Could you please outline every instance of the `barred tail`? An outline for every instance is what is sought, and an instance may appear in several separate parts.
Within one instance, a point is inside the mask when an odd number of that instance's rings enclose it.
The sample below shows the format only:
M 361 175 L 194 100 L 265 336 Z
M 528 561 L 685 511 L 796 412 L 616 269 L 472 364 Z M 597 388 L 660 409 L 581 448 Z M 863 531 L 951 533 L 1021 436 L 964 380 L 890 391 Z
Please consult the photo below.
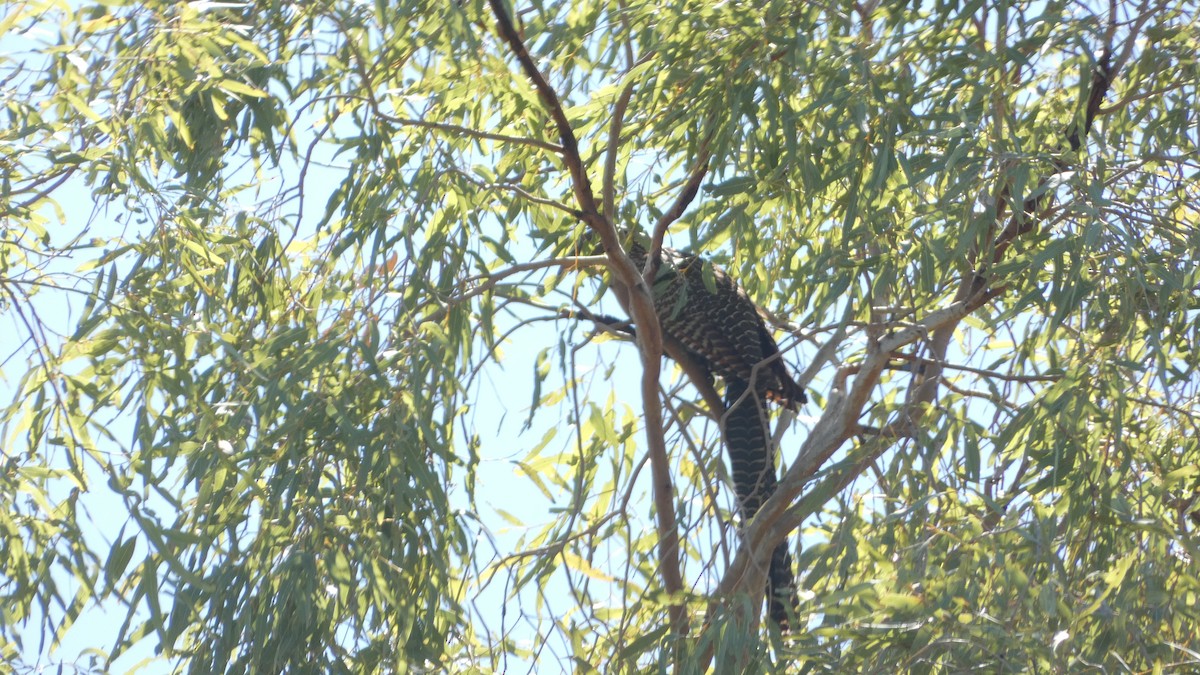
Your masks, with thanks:
M 775 490 L 777 479 L 774 463 L 774 450 L 771 445 L 763 402 L 753 395 L 742 397 L 746 390 L 746 383 L 727 381 L 726 400 L 725 437 L 739 513 L 744 524 L 749 522 Z M 767 591 L 770 618 L 784 630 L 788 630 L 788 614 L 795 611 L 799 603 L 789 550 L 786 541 L 780 543 L 773 552 L 768 573 Z

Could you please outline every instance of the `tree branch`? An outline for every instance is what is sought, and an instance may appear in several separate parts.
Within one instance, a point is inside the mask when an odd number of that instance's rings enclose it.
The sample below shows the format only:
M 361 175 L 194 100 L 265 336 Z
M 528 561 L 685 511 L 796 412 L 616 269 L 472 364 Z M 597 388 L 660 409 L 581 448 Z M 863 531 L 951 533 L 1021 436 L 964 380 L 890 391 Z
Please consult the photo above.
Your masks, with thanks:
M 459 294 L 446 299 L 443 306 L 424 318 L 425 321 L 441 322 L 450 306 L 460 304 L 496 288 L 503 280 L 516 274 L 552 267 L 575 269 L 580 267 L 600 265 L 607 263 L 607 256 L 576 256 L 548 259 L 516 264 L 486 276 L 477 276 L 466 279 L 464 283 L 480 280 L 483 282 Z
M 620 145 L 620 139 L 624 124 L 625 114 L 633 93 L 634 81 L 630 80 L 625 85 L 614 106 L 608 141 L 605 153 L 605 162 L 602 183 L 602 198 L 605 215 L 611 220 L 615 218 L 615 178 L 616 160 Z M 634 63 L 631 48 L 627 42 L 629 66 L 626 76 L 635 68 L 649 60 L 656 53 L 650 50 Z M 622 24 L 628 29 L 622 17 Z
M 410 126 L 463 135 L 483 140 L 491 140 L 534 147 L 558 154 L 562 153 L 563 149 L 560 145 L 538 139 L 488 132 L 454 124 L 440 123 L 408 118 L 397 117 L 376 110 L 376 115 L 388 122 L 402 126 Z
M 525 74 L 531 80 L 544 107 L 550 115 L 560 139 L 562 155 L 572 179 L 572 186 L 578 203 L 583 210 L 585 222 L 594 227 L 600 223 L 592 218 L 599 215 L 590 180 L 580 159 L 578 142 L 557 94 L 547 81 L 533 61 L 524 43 L 507 14 L 503 0 L 488 0 L 496 17 L 501 37 L 506 41 Z
M 799 456 L 780 481 L 774 494 L 768 499 L 745 530 L 742 545 L 715 592 L 714 603 L 723 598 L 753 594 L 762 585 L 772 550 L 835 492 L 843 488 L 891 444 L 881 436 L 847 473 L 824 482 L 796 505 L 792 505 L 816 471 L 859 429 L 857 421 L 881 374 L 897 350 L 930 335 L 933 365 L 902 410 L 914 424 L 920 418 L 919 408 L 935 394 L 950 337 L 961 320 L 1002 293 L 1006 288 L 989 288 L 990 274 L 982 268 L 963 276 L 953 303 L 929 314 L 906 328 L 884 336 L 870 346 L 863 361 L 850 369 L 856 374 L 848 389 L 845 374 L 836 379 L 825 411 L 800 449 Z M 1116 72 L 1110 65 L 1111 49 L 1106 49 L 1090 78 L 1083 129 L 1069 127 L 1065 134 L 1072 149 L 1078 149 L 1093 123 Z M 1025 201 L 1022 214 L 1013 214 L 1006 229 L 995 239 L 991 264 L 999 263 L 1010 242 L 1034 229 L 1048 210 L 1040 201 L 1053 191 L 1048 189 Z M 1055 163 L 1055 171 L 1038 182 L 1040 187 L 1067 168 L 1062 160 Z M 743 612 L 745 605 L 739 604 L 734 611 Z M 709 604 L 710 616 L 717 605 Z
M 624 306 L 637 326 L 637 341 L 643 369 L 641 391 L 657 519 L 659 564 L 664 588 L 670 596 L 669 614 L 673 633 L 682 636 L 688 633 L 686 609 L 681 599 L 684 590 L 679 560 L 680 548 L 674 504 L 674 493 L 663 430 L 662 406 L 659 400 L 659 381 L 663 348 L 663 337 L 653 303 L 651 291 L 622 247 L 609 214 L 599 212 L 591 184 L 580 155 L 577 139 L 557 95 L 536 66 L 506 11 L 503 0 L 489 0 L 501 35 L 518 61 L 525 75 L 531 80 L 559 135 L 562 148 L 561 156 L 571 177 L 572 186 L 580 211 L 577 215 L 601 239 L 608 257 L 609 265 L 618 281 L 626 286 Z
M 699 155 L 686 183 L 674 203 L 659 219 L 652 234 L 651 244 L 643 276 L 649 285 L 656 277 L 660 265 L 663 242 L 667 228 L 681 216 L 696 195 L 709 167 L 710 154 L 709 149 L 711 134 L 702 143 Z
M 505 190 L 516 194 L 531 203 L 549 207 L 574 216 L 577 212 L 570 207 L 553 199 L 536 196 L 518 185 L 507 183 L 490 183 L 479 180 L 470 174 L 459 169 L 451 169 L 450 171 L 460 176 L 472 184 L 482 189 L 489 190 L 496 189 Z
M 972 373 L 995 380 L 1019 383 L 1046 382 L 1056 382 L 1063 378 L 1059 375 L 1010 375 L 994 371 L 956 364 L 943 361 L 938 362 L 928 358 L 909 354 L 893 354 L 894 358 L 898 358 L 918 363 L 923 367 L 935 364 L 946 370 L 954 370 Z

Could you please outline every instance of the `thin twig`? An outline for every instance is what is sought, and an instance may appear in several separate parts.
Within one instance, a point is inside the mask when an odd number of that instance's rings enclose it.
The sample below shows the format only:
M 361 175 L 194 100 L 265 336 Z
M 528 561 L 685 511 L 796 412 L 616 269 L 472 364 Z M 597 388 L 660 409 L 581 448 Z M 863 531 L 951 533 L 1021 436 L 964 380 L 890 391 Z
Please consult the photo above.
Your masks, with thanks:
M 663 242 L 667 228 L 681 216 L 697 194 L 701 183 L 707 174 L 711 154 L 709 148 L 712 132 L 701 145 L 700 151 L 689 177 L 674 203 L 658 220 L 652 234 L 651 245 L 643 273 L 643 277 L 649 285 L 656 277 L 660 265 Z
M 469 283 L 474 280 L 485 279 L 482 283 L 461 294 L 449 298 L 444 301 L 445 306 L 424 319 L 428 321 L 439 321 L 451 305 L 460 304 L 489 291 L 494 290 L 498 284 L 507 278 L 517 274 L 552 267 L 559 267 L 569 269 L 607 264 L 607 256 L 574 256 L 568 257 L 539 260 L 516 264 L 485 276 L 478 276 L 467 279 L 464 283 Z
M 608 143 L 605 154 L 605 161 L 602 182 L 602 198 L 604 213 L 610 220 L 615 219 L 615 177 L 616 161 L 620 146 L 620 139 L 626 111 L 633 92 L 634 82 L 631 78 L 626 84 L 614 105 L 610 127 Z M 650 52 L 636 63 L 632 63 L 632 53 L 629 71 L 648 60 L 654 53 Z
M 468 127 L 453 124 L 441 123 L 392 116 L 377 110 L 375 112 L 380 118 L 397 125 L 423 128 L 468 136 L 474 138 L 524 145 L 549 151 L 558 154 L 563 150 L 560 145 L 538 139 L 482 131 Z
M 919 386 L 906 403 L 906 423 L 915 425 L 920 416 L 915 410 L 934 395 L 950 337 L 961 320 L 1005 291 L 1005 287 L 989 288 L 990 273 L 982 268 L 964 275 L 952 304 L 926 315 L 907 328 L 882 337 L 875 344 L 870 344 L 863 362 L 839 370 L 825 410 L 804 443 L 797 458 L 780 481 L 774 494 L 763 505 L 743 534 L 745 543 L 721 580 L 714 599 L 751 594 L 762 584 L 762 573 L 775 546 L 838 491 L 844 488 L 890 446 L 891 436 L 878 436 L 875 443 L 865 448 L 849 471 L 823 481 L 798 502 L 792 503 L 824 463 L 850 438 L 862 431 L 858 419 L 880 376 L 898 349 L 928 337 L 931 341 L 932 367 L 925 374 L 927 386 Z M 1067 141 L 1078 150 L 1081 135 L 1087 135 L 1117 71 L 1110 64 L 1111 50 L 1106 50 L 1090 77 L 1085 118 L 1081 129 L 1067 128 Z M 1009 243 L 1032 230 L 1048 215 L 1041 195 L 1022 204 L 1022 213 L 1013 213 L 1007 226 L 994 242 L 991 264 L 999 263 Z M 1051 175 L 1042 179 L 1042 183 L 1067 169 L 1060 160 Z M 712 656 L 711 650 L 704 654 L 703 670 Z M 710 615 L 717 605 L 716 599 L 709 609 Z M 848 380 L 850 374 L 856 374 L 852 383 Z

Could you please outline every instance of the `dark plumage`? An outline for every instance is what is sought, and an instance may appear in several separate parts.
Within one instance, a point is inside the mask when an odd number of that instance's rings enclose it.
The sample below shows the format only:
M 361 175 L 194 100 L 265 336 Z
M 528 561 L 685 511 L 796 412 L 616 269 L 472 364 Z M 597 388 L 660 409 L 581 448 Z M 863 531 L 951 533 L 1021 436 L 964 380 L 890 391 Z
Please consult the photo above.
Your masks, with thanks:
M 751 384 L 759 396 L 779 403 L 792 410 L 807 401 L 803 391 L 792 377 L 779 353 L 778 347 L 752 301 L 722 268 L 710 264 L 712 289 L 705 282 L 705 263 L 696 256 L 664 247 L 660 268 L 654 284 L 655 307 L 664 331 L 683 344 L 696 359 L 728 383 L 735 381 Z M 644 267 L 647 253 L 640 245 L 634 245 L 628 253 L 640 268 Z
M 744 522 L 749 522 L 775 490 L 777 480 L 767 414 L 763 402 L 769 399 L 793 410 L 807 401 L 804 392 L 791 375 L 775 341 L 750 298 L 720 267 L 708 266 L 696 256 L 665 248 L 653 288 L 655 306 L 663 331 L 684 346 L 692 359 L 725 381 L 724 431 L 739 512 Z M 794 611 L 798 604 L 789 550 L 785 541 L 774 550 L 768 574 L 769 613 L 773 620 L 786 629 L 789 609 Z M 628 252 L 639 268 L 644 268 L 648 253 L 637 243 Z

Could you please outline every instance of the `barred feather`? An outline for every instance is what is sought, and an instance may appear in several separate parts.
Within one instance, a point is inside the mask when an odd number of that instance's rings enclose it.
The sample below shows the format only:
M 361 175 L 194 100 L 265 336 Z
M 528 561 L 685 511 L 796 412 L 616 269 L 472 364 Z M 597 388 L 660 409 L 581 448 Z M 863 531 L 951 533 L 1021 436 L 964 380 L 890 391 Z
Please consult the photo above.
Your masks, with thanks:
M 725 436 L 739 512 L 743 522 L 749 522 L 775 490 L 777 480 L 764 400 L 772 400 L 792 410 L 807 401 L 802 389 L 793 379 L 774 340 L 750 298 L 719 266 L 708 266 L 696 256 L 665 248 L 654 288 L 655 308 L 664 332 L 686 347 L 692 358 L 723 379 L 726 387 Z M 789 550 L 785 541 L 774 550 L 768 574 L 769 615 L 786 629 L 789 609 L 794 611 L 798 604 Z M 647 251 L 636 243 L 628 253 L 640 268 L 645 266 Z

